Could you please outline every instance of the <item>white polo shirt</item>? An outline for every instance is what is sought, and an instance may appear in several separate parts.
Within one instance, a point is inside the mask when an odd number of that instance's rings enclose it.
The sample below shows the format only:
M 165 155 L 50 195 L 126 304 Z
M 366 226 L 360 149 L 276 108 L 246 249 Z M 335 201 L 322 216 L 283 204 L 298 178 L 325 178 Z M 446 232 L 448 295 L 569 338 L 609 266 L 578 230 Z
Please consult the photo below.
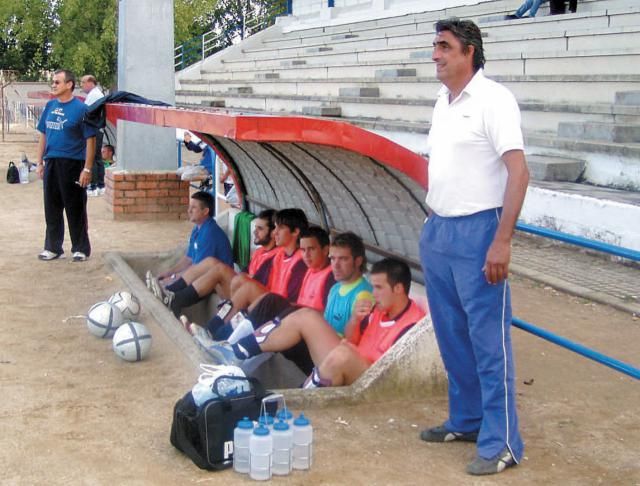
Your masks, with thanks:
M 485 77 L 481 68 L 456 99 L 449 103 L 449 89 L 443 86 L 439 92 L 433 113 L 432 124 L 427 140 L 429 159 L 428 171 L 429 185 L 426 203 L 439 216 L 451 217 L 467 215 L 502 206 L 507 180 L 507 171 L 501 156 L 509 150 L 523 150 L 523 139 L 520 123 L 520 112 L 514 96 L 507 88 Z

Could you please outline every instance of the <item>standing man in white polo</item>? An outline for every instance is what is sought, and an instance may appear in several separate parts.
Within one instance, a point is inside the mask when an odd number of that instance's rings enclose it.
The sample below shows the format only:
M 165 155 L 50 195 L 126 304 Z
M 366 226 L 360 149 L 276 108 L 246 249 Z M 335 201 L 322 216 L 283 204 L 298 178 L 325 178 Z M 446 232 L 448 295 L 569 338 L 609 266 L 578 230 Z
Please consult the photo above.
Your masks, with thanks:
M 513 95 L 504 87 L 484 77 L 483 68 L 485 60 L 480 29 L 471 21 L 452 18 L 437 22 L 433 53 L 437 76 L 444 85 L 438 95 L 428 140 L 429 161 L 428 166 L 429 188 L 426 202 L 431 211 L 420 238 L 420 251 L 430 309 L 439 346 L 448 375 L 449 417 L 442 425 L 425 429 L 420 436 L 427 442 L 477 441 L 477 458 L 467 466 L 467 473 L 474 475 L 494 474 L 518 463 L 523 456 L 523 443 L 519 432 L 515 401 L 514 369 L 510 335 L 511 317 L 510 290 L 507 282 L 512 236 L 525 195 L 529 176 L 524 154 L 519 108 Z

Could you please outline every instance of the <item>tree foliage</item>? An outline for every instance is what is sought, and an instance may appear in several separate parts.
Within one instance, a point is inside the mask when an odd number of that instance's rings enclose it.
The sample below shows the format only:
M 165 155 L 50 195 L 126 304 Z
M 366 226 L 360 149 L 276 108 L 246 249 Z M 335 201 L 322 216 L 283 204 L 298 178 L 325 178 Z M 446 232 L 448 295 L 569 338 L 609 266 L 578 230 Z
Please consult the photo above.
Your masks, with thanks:
M 50 71 L 59 68 L 71 69 L 78 76 L 89 73 L 94 74 L 103 86 L 113 86 L 117 76 L 117 16 L 118 0 L 105 0 L 98 2 L 89 2 L 85 0 L 0 0 L 0 69 L 17 69 L 22 80 L 45 80 Z M 274 4 L 281 4 L 283 0 L 174 0 L 174 36 L 176 44 L 181 44 L 210 30 L 220 33 L 222 46 L 229 45 L 246 34 L 245 19 L 270 10 Z
M 19 71 L 21 80 L 40 80 L 50 66 L 51 44 L 51 38 L 55 30 L 53 6 L 50 0 L 1 0 L 0 5 L 0 68 Z
M 115 81 L 117 69 L 117 40 L 116 36 L 117 28 L 117 0 L 103 0 L 99 2 L 88 2 L 84 0 L 62 0 L 57 3 L 57 15 L 59 22 L 53 37 L 52 48 L 52 61 L 55 66 L 71 70 L 78 76 L 89 73 L 94 75 L 105 86 L 111 86 Z

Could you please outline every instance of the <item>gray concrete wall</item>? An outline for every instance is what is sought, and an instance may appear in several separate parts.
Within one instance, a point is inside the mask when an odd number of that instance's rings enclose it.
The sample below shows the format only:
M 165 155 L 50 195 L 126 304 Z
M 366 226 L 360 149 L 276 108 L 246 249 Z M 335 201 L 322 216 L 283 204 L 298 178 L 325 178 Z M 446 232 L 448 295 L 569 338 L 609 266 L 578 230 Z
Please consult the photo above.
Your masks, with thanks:
M 174 43 L 174 30 L 173 0 L 119 0 L 118 53 L 118 89 L 131 92 L 152 99 L 174 104 L 175 100 L 173 61 Z M 117 130 L 117 158 L 120 169 L 139 171 L 164 169 L 173 170 L 177 168 L 177 161 L 174 129 L 156 127 L 120 121 Z

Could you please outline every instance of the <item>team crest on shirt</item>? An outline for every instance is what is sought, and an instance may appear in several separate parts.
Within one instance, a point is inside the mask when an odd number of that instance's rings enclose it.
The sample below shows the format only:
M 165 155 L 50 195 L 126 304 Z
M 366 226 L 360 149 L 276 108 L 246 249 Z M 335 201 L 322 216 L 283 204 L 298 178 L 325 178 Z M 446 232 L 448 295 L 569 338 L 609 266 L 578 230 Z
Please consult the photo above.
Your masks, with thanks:
M 64 124 L 68 121 L 65 117 L 64 111 L 62 107 L 58 107 L 51 111 L 51 115 L 55 116 L 55 120 L 46 120 L 46 126 L 48 129 L 60 131 L 64 129 Z

